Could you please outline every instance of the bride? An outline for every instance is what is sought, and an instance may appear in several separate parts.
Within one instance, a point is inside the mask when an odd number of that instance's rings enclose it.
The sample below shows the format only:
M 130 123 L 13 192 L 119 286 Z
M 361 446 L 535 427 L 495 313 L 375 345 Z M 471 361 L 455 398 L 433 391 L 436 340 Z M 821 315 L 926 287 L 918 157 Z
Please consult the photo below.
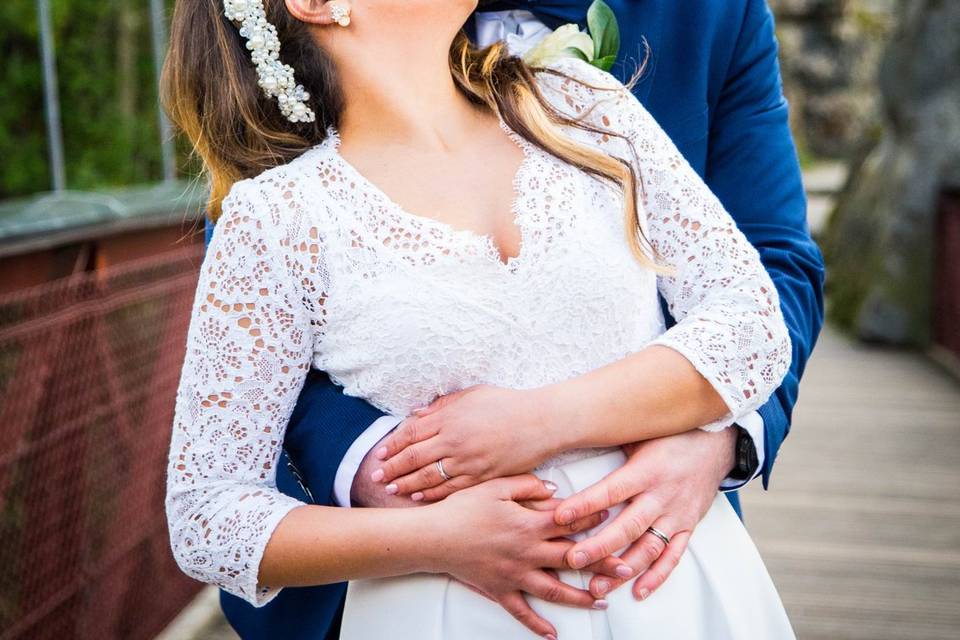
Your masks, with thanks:
M 284 587 L 350 581 L 341 637 L 444 639 L 551 637 L 577 638 L 792 638 L 780 600 L 748 535 L 726 500 L 719 494 L 666 585 L 641 603 L 623 588 L 596 602 L 585 590 L 592 571 L 620 575 L 625 567 L 615 556 L 579 570 L 573 544 L 603 524 L 595 517 L 559 527 L 552 518 L 556 500 L 597 482 L 624 462 L 621 445 L 696 429 L 721 430 L 768 399 L 789 366 L 790 345 L 775 289 L 749 242 L 643 107 L 614 78 L 576 59 L 533 70 L 498 46 L 477 51 L 460 31 L 476 0 L 284 0 L 178 0 L 164 82 L 164 103 L 203 161 L 211 187 L 210 215 L 220 218 L 201 270 L 178 398 L 170 455 L 167 508 L 172 548 L 183 571 L 263 606 Z M 337 509 L 301 504 L 275 490 L 275 471 L 286 426 L 305 377 L 312 366 L 390 414 L 408 417 L 376 475 L 390 492 L 402 491 L 401 469 L 461 490 L 414 509 Z M 659 295 L 679 323 L 666 331 Z M 653 534 L 669 540 L 668 523 L 655 523 Z

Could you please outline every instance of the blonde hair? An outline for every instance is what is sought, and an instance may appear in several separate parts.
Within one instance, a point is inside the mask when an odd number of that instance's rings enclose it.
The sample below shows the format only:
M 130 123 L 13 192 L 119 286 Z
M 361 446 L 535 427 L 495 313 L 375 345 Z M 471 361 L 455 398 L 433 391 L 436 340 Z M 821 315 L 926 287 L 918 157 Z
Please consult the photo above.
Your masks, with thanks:
M 210 188 L 208 215 L 216 221 L 223 200 L 236 181 L 253 177 L 272 167 L 289 162 L 326 138 L 328 126 L 338 126 L 344 103 L 333 64 L 314 41 L 306 26 L 288 13 L 282 0 L 265 0 L 268 20 L 277 27 L 284 61 L 296 68 L 297 79 L 311 95 L 310 105 L 318 116 L 313 123 L 292 123 L 282 116 L 277 106 L 261 92 L 248 50 L 234 25 L 223 15 L 221 0 L 178 1 L 171 26 L 171 42 L 161 81 L 161 99 L 172 120 L 191 142 L 195 153 L 201 158 Z M 561 128 L 566 126 L 626 140 L 624 135 L 587 124 L 584 115 L 574 119 L 554 108 L 540 92 L 535 73 L 551 73 L 579 83 L 583 82 L 551 69 L 535 69 L 509 54 L 501 44 L 478 50 L 461 31 L 450 48 L 450 69 L 457 86 L 471 101 L 498 114 L 513 131 L 537 147 L 595 177 L 618 186 L 623 191 L 624 226 L 632 252 L 643 265 L 659 270 L 656 253 L 642 231 L 638 193 L 643 189 L 632 163 L 570 139 Z

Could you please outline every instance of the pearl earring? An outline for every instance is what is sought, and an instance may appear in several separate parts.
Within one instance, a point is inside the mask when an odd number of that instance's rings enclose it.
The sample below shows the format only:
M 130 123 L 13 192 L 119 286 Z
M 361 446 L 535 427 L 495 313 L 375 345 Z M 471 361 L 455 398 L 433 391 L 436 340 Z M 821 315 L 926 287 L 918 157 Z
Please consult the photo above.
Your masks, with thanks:
M 331 19 L 337 24 L 342 27 L 346 27 L 350 25 L 351 21 L 351 9 L 349 5 L 343 5 L 338 3 L 330 2 Z

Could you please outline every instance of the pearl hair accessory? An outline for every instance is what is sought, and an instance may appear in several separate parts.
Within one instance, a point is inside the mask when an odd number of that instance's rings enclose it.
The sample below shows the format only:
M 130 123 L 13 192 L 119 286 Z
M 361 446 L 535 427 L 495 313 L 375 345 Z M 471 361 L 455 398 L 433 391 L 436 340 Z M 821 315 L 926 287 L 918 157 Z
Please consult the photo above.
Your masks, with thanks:
M 303 86 L 296 83 L 293 68 L 281 62 L 279 56 L 280 44 L 275 26 L 268 22 L 262 0 L 224 0 L 224 13 L 229 20 L 239 24 L 239 34 L 247 40 L 246 44 L 258 72 L 258 84 L 267 96 L 277 99 L 281 113 L 291 122 L 314 122 L 316 118 L 315 113 L 305 104 L 311 97 Z

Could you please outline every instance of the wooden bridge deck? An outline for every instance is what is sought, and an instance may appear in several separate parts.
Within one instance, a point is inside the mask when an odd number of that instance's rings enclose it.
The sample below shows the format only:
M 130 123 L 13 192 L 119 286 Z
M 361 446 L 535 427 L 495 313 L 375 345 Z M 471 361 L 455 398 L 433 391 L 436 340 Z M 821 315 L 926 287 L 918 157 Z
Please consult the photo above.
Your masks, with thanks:
M 758 483 L 744 492 L 746 522 L 765 558 L 801 640 L 927 640 L 960 638 L 960 385 L 919 354 L 863 347 L 848 341 L 827 328 L 804 377 L 792 432 L 777 463 L 770 492 L 761 491 Z

